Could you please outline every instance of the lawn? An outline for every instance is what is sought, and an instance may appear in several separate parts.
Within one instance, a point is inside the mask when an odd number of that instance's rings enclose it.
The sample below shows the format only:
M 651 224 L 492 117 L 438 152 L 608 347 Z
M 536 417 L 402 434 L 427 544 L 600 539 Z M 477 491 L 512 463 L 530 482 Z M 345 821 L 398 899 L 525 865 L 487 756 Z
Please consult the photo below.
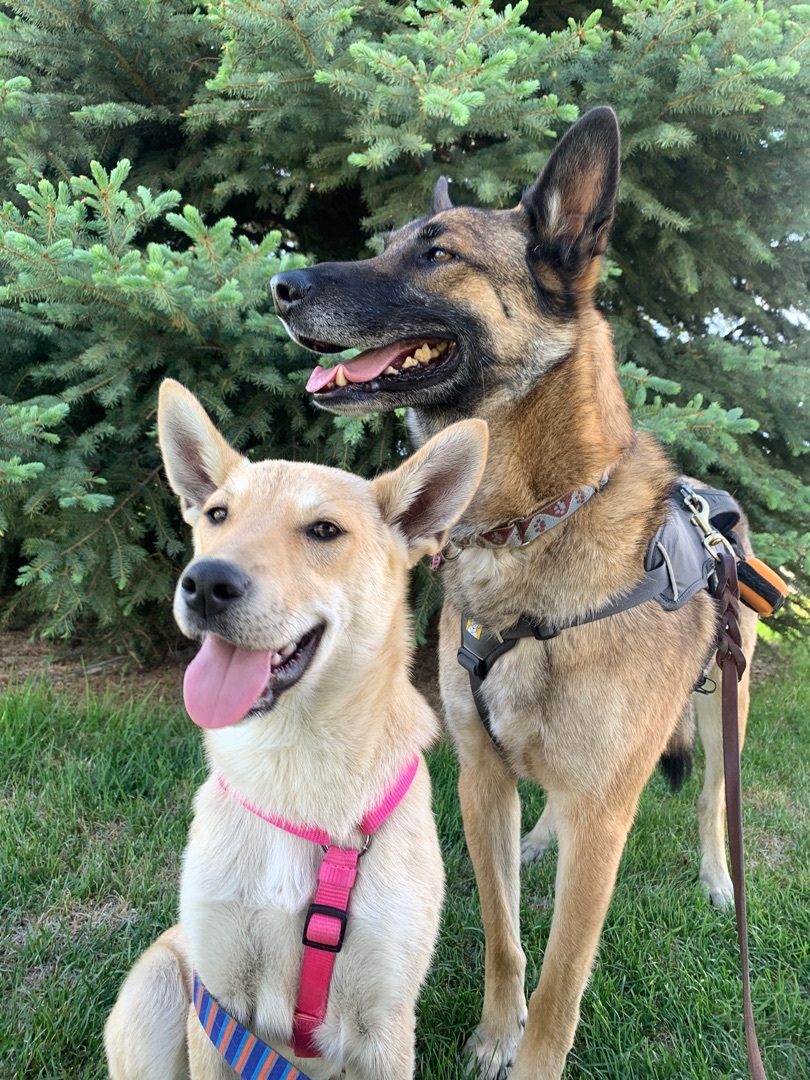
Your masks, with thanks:
M 120 692 L 67 697 L 42 679 L 7 691 L 0 703 L 0 985 L 0 1079 L 5 1080 L 94 1080 L 103 1076 L 102 1026 L 126 971 L 143 948 L 176 917 L 177 879 L 192 795 L 204 772 L 198 734 L 179 706 L 179 689 L 128 704 Z M 711 911 L 699 886 L 695 812 L 701 768 L 698 760 L 694 777 L 673 797 L 658 776 L 648 785 L 624 856 L 594 975 L 583 1001 L 582 1020 L 566 1077 L 604 1080 L 745 1077 L 734 914 Z M 753 990 L 760 1042 L 770 1080 L 806 1080 L 810 1071 L 810 655 L 782 648 L 774 674 L 756 688 L 743 766 Z M 442 745 L 430 755 L 436 806 L 448 874 L 448 896 L 442 938 L 419 1011 L 419 1076 L 424 1080 L 460 1080 L 459 1051 L 480 1010 L 483 939 L 472 871 L 465 849 L 455 793 L 456 768 L 450 747 Z M 523 871 L 523 928 L 529 989 L 537 978 L 553 905 L 554 857 Z M 538 791 L 524 789 L 524 825 L 532 825 L 543 803 Z

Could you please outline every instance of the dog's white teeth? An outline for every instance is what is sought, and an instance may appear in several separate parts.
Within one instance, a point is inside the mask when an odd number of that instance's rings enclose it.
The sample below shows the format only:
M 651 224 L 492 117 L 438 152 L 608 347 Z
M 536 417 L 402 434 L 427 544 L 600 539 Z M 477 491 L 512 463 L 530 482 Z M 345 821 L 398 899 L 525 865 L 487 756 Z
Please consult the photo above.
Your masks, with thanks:
M 342 387 L 346 386 L 348 381 L 341 366 L 341 368 L 339 368 L 335 378 L 335 382 L 338 387 Z
M 398 368 L 390 365 L 381 373 L 386 376 L 399 376 L 403 370 L 408 370 L 421 365 L 427 365 L 432 361 L 444 355 L 450 347 L 449 341 L 439 341 L 436 346 L 431 346 L 425 341 L 413 354 L 406 357 Z M 338 384 L 342 385 L 338 379 Z
M 271 653 L 271 668 L 275 669 L 284 665 L 297 650 L 297 643 L 291 642 L 280 649 Z
M 334 389 L 334 388 L 336 384 L 335 380 L 331 380 L 324 388 L 324 391 L 328 391 Z

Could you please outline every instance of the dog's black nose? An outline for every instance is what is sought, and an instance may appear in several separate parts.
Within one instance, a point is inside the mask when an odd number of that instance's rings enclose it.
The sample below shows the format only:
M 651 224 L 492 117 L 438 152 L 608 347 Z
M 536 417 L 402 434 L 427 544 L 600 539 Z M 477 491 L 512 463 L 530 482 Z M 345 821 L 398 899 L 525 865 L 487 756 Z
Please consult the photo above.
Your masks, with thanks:
M 291 308 L 300 303 L 313 287 L 313 283 L 307 270 L 293 270 L 276 275 L 270 282 L 276 313 L 280 316 L 285 316 Z
M 206 620 L 221 614 L 227 610 L 247 592 L 251 580 L 233 564 L 222 560 L 204 559 L 192 564 L 181 577 L 180 586 L 188 608 Z

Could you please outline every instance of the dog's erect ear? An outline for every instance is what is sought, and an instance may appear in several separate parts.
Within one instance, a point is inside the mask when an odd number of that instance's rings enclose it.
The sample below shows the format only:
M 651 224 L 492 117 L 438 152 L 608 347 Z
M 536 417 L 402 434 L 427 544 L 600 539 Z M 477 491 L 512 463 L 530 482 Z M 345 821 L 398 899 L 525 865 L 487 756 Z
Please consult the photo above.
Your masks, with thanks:
M 243 459 L 218 432 L 195 396 L 177 381 L 166 378 L 160 386 L 158 413 L 158 434 L 165 468 L 171 487 L 181 499 L 185 519 L 192 525 L 196 519 L 200 508 L 207 498 L 224 483 L 227 476 Z
M 620 136 L 617 118 L 613 110 L 605 105 L 589 111 L 569 129 L 551 155 L 540 177 L 522 196 L 521 205 L 528 213 L 540 243 L 540 249 L 558 259 L 563 269 L 579 270 L 593 257 L 604 253 L 615 212 L 620 172 Z
M 448 179 L 444 176 L 440 176 L 435 186 L 432 197 L 431 214 L 434 215 L 442 211 L 452 209 L 453 205 L 449 196 Z
M 372 483 L 384 519 L 389 525 L 399 527 L 406 539 L 413 564 L 424 555 L 438 552 L 445 542 L 449 530 L 462 514 L 475 494 L 485 466 L 488 441 L 487 424 L 481 420 L 467 420 L 452 425 L 431 439 L 414 455 L 396 470 L 378 477 Z

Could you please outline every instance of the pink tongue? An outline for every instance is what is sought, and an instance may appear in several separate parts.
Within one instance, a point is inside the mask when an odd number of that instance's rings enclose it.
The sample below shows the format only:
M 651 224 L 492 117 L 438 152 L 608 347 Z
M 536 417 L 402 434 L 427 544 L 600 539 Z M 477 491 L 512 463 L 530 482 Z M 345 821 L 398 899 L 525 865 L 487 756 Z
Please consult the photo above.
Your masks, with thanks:
M 408 342 L 399 341 L 385 347 L 365 351 L 350 361 L 343 362 L 331 368 L 315 367 L 306 385 L 306 390 L 315 393 L 335 379 L 338 371 L 342 369 L 347 381 L 353 383 L 362 383 L 375 378 L 380 374 L 410 346 Z M 420 343 L 414 343 L 415 347 Z
M 242 650 L 210 633 L 205 636 L 202 647 L 186 671 L 183 685 L 185 706 L 192 720 L 203 728 L 219 728 L 232 725 L 242 720 L 265 690 L 271 671 L 271 653 Z

